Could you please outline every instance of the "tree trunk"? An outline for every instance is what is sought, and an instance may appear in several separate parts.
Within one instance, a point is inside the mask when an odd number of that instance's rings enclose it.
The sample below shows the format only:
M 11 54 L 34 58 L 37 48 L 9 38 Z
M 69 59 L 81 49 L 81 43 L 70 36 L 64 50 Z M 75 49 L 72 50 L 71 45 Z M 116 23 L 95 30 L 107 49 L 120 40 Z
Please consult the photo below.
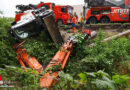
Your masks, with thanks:
M 107 38 L 102 41 L 103 42 L 111 41 L 112 39 L 117 38 L 124 36 L 126 36 L 130 35 L 130 30 L 128 30 L 126 31 L 113 36 Z M 95 43 L 93 43 L 89 45 L 90 47 L 95 45 Z

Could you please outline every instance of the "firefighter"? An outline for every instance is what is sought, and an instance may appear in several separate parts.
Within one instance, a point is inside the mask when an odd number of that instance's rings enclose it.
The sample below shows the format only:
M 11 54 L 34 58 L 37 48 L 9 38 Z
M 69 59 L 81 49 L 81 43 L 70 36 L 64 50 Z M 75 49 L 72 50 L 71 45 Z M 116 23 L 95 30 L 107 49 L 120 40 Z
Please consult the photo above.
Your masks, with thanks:
M 78 24 L 78 14 L 77 16 L 76 12 L 74 12 L 74 16 L 76 17 L 76 24 Z
M 84 22 L 83 18 L 84 20 L 83 15 L 81 12 L 80 17 L 80 25 L 82 29 L 83 25 L 83 20 Z
M 76 33 L 76 19 L 75 15 L 73 15 L 72 20 L 72 27 L 73 33 Z

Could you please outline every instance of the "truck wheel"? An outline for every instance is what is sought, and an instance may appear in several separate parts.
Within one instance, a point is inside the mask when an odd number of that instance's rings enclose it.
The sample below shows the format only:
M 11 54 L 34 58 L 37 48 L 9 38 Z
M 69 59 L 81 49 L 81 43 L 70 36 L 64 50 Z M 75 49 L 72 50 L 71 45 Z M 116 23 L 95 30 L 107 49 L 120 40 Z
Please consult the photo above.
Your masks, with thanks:
M 100 20 L 101 23 L 110 23 L 110 19 L 107 17 L 102 17 Z
M 97 19 L 94 17 L 93 17 L 89 19 L 88 23 L 91 24 L 96 24 L 97 23 Z
M 63 24 L 62 20 L 58 20 L 57 23 L 58 26 L 61 26 Z

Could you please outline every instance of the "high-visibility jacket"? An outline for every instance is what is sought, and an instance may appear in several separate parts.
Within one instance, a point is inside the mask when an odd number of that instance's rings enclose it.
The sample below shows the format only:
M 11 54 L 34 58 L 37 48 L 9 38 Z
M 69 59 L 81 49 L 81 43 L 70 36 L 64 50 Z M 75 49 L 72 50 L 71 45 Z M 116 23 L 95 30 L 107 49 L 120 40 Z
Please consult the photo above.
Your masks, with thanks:
M 83 16 L 80 16 L 80 23 L 83 23 Z
M 76 22 L 78 25 L 78 16 L 74 16 L 76 17 Z
M 73 16 L 72 21 L 72 23 L 76 24 L 76 18 L 77 17 Z

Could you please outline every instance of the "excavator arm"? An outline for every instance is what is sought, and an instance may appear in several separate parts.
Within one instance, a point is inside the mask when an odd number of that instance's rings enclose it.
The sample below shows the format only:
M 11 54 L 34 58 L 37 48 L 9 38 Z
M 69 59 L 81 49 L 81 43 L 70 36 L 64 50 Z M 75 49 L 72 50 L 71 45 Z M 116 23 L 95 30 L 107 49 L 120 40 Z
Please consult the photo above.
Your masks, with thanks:
M 25 40 L 23 41 L 22 42 L 15 45 L 12 47 L 16 49 L 17 57 L 18 62 L 19 62 L 24 70 L 26 70 L 26 68 L 27 66 L 32 69 L 40 73 L 41 72 L 43 71 L 43 67 L 42 66 L 37 60 L 35 57 L 30 57 L 27 53 L 26 49 L 23 49 L 22 47 L 26 41 Z
M 68 40 L 68 41 L 64 43 L 64 45 L 60 48 L 62 49 L 58 51 L 52 59 L 46 68 L 46 69 L 57 65 L 61 65 L 61 69 L 55 72 L 49 71 L 43 75 L 44 76 L 40 78 L 40 87 L 47 87 L 47 88 L 51 86 L 51 85 L 56 83 L 57 82 L 56 78 L 58 77 L 58 72 L 63 70 L 64 69 L 68 59 L 73 49 L 73 42 L 72 42 Z
M 36 71 L 40 74 L 42 73 L 43 69 L 42 65 L 41 65 L 35 57 L 30 57 L 27 53 L 26 49 L 23 49 L 22 47 L 25 42 L 26 41 L 22 41 L 22 42 L 15 45 L 14 46 L 15 50 L 16 48 L 17 58 L 18 62 L 19 62 L 24 70 L 26 70 L 26 67 L 28 67 Z M 45 70 L 49 68 L 57 65 L 61 65 L 61 70 L 58 70 L 61 71 L 64 69 L 68 59 L 73 49 L 73 44 L 72 40 L 73 39 L 69 40 L 63 44 L 64 45 L 60 48 L 62 49 L 58 51 L 52 59 L 45 69 Z M 53 84 L 56 83 L 55 80 L 58 76 L 58 71 L 57 71 L 55 72 L 49 71 L 43 75 L 40 79 L 40 87 L 49 87 Z

